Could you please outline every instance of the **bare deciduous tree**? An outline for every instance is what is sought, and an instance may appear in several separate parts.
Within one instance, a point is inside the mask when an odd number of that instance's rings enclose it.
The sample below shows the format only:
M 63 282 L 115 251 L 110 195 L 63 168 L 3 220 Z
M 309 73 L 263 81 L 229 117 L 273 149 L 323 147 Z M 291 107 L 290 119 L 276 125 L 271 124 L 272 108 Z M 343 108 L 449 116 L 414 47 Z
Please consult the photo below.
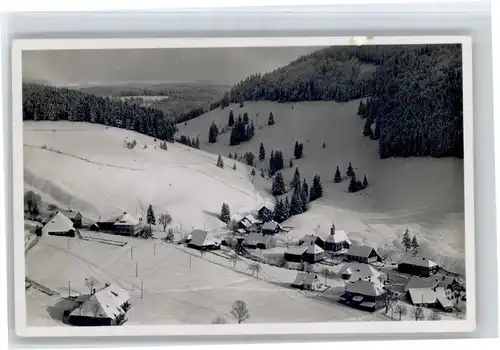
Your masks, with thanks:
M 397 315 L 399 315 L 399 319 L 401 322 L 402 316 L 403 316 L 407 315 L 408 311 L 406 307 L 403 305 L 398 303 L 394 308 L 394 310 Z
M 85 284 L 89 289 L 89 293 L 91 296 L 94 292 L 94 288 L 97 284 L 98 283 L 96 279 L 93 277 L 88 277 L 90 278 L 85 278 Z
M 325 286 L 327 285 L 327 281 L 328 277 L 329 277 L 333 274 L 332 271 L 327 268 L 323 268 L 325 269 L 322 269 L 321 273 L 325 278 Z
M 226 324 L 228 323 L 226 319 L 224 317 L 220 316 L 216 317 L 213 321 L 212 319 L 212 324 Z
M 253 264 L 249 265 L 248 270 L 250 270 L 252 274 L 253 277 L 254 275 L 255 273 L 258 280 L 259 273 L 262 269 L 260 265 L 261 264 L 255 263 L 251 263 Z
M 159 218 L 159 223 L 163 226 L 164 232 L 166 231 L 166 227 L 172 222 L 172 218 L 170 214 L 166 212 L 167 213 L 162 213 Z
M 425 317 L 423 308 L 419 306 L 415 306 L 412 310 L 412 318 L 416 321 L 422 320 Z
M 432 321 L 436 321 L 441 320 L 441 317 L 439 313 L 435 310 L 434 309 L 430 315 L 429 314 L 428 320 Z
M 239 324 L 240 324 L 250 318 L 250 316 L 249 312 L 247 308 L 247 304 L 243 301 L 241 300 L 237 300 L 232 304 L 231 314 L 236 320 Z
M 240 259 L 237 253 L 235 252 L 230 256 L 229 261 L 233 263 L 233 268 L 235 268 L 238 260 Z

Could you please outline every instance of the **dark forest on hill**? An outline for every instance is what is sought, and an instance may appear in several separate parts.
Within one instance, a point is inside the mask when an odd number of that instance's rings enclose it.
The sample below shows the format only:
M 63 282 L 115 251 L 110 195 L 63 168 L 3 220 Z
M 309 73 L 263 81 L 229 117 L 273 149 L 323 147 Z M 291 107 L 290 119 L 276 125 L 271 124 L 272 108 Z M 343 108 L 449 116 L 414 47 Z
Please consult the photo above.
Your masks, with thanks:
M 380 158 L 390 157 L 427 156 L 439 157 L 450 156 L 463 157 L 462 74 L 461 46 L 457 44 L 445 45 L 331 47 L 314 52 L 270 73 L 253 75 L 236 84 L 220 102 L 222 106 L 247 100 L 270 100 L 280 102 L 331 100 L 343 102 L 359 98 L 368 98 L 367 102 L 360 105 L 359 115 L 368 120 L 362 133 L 378 141 Z
M 23 83 L 23 120 L 47 120 L 52 121 L 63 120 L 96 123 L 131 130 L 174 143 L 175 126 L 160 110 L 146 107 L 141 107 L 135 104 L 84 93 L 76 90 L 64 88 L 57 88 L 44 85 Z

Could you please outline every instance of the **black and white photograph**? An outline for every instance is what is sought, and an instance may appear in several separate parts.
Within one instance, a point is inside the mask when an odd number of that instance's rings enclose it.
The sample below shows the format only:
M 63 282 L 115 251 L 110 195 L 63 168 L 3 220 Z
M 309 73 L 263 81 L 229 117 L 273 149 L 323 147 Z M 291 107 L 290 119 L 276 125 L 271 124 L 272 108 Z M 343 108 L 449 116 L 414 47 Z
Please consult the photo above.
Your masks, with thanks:
M 179 335 L 194 326 L 205 333 L 296 332 L 310 328 L 326 333 L 393 330 L 399 332 L 473 330 L 475 324 L 472 129 L 470 42 L 462 37 L 388 38 L 364 37 L 287 40 L 220 39 L 212 46 L 209 39 L 150 45 L 106 45 L 106 41 L 88 40 L 78 47 L 79 40 L 29 41 L 13 52 L 14 160 L 16 322 L 22 333 L 73 335 L 153 332 Z

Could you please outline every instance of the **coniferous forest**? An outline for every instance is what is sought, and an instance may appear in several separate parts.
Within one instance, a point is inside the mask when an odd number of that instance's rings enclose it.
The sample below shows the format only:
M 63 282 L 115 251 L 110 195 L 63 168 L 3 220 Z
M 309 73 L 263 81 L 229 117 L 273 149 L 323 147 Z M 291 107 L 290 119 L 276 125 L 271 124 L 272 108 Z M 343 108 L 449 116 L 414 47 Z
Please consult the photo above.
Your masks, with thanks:
M 173 143 L 176 127 L 160 110 L 147 107 L 141 107 L 135 104 L 84 93 L 76 90 L 64 88 L 57 88 L 44 85 L 23 83 L 23 120 L 48 120 L 53 121 L 62 120 L 88 122 L 106 125 L 131 130 Z
M 286 66 L 265 74 L 255 74 L 236 84 L 225 99 L 234 102 L 249 100 L 269 100 L 281 102 L 332 100 L 343 102 L 364 97 L 359 109 L 359 115 L 367 120 L 362 132 L 366 136 L 378 141 L 379 154 L 381 158 L 394 157 L 422 156 L 443 157 L 450 156 L 463 157 L 462 78 L 461 45 L 457 44 L 443 45 L 330 47 L 300 58 Z

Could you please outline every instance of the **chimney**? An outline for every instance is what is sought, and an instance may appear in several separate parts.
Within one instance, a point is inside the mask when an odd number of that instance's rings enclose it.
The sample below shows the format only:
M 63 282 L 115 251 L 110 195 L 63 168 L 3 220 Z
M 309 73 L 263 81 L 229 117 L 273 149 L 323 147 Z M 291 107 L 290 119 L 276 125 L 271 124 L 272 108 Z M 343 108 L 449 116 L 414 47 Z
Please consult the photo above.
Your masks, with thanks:
M 124 215 L 128 213 L 124 212 L 123 215 L 124 213 Z
M 332 236 L 335 235 L 335 228 L 336 230 L 335 225 L 333 222 L 331 228 L 330 233 Z

